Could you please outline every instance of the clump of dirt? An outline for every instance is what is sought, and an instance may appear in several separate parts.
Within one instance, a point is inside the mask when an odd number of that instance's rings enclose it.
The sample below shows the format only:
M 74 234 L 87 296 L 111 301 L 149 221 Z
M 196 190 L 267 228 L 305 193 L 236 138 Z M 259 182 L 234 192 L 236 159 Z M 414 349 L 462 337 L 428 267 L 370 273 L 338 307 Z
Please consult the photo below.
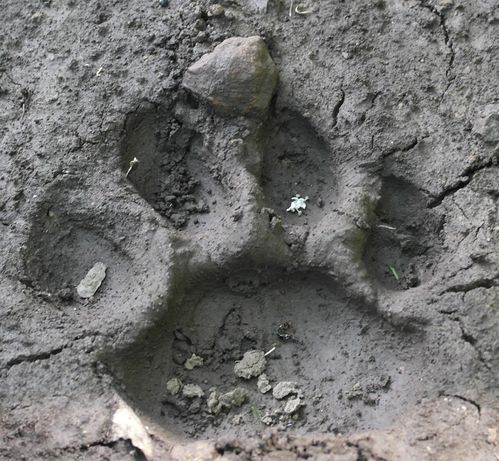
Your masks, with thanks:
M 223 277 L 215 284 L 206 282 L 193 289 L 179 305 L 170 309 L 167 316 L 126 350 L 108 360 L 112 365 L 118 386 L 136 408 L 178 436 L 209 438 L 232 434 L 255 435 L 268 426 L 303 432 L 320 431 L 343 433 L 383 427 L 395 421 L 407 408 L 422 398 L 436 392 L 438 379 L 425 364 L 433 350 L 420 332 L 397 330 L 378 317 L 369 306 L 364 306 L 349 297 L 328 277 L 314 272 L 296 273 L 263 270 L 245 272 Z M 213 412 L 212 393 L 226 393 L 242 388 L 248 397 L 244 405 L 226 405 L 222 411 Z M 201 388 L 195 395 L 168 391 L 168 383 L 172 379 Z M 274 392 L 261 393 L 257 381 L 264 372 Z M 203 365 L 190 369 L 187 365 L 194 354 L 203 358 Z M 249 292 L 246 286 L 258 286 Z

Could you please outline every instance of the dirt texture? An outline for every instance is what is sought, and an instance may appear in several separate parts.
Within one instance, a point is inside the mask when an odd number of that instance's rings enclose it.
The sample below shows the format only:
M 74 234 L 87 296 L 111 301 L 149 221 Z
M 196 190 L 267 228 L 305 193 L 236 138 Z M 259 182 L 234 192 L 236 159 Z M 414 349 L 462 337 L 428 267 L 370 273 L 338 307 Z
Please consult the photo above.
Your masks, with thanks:
M 497 0 L 235 0 L 3 1 L 0 10 L 0 439 L 0 460 L 185 460 L 336 461 L 455 460 L 498 461 L 499 455 L 499 6 Z

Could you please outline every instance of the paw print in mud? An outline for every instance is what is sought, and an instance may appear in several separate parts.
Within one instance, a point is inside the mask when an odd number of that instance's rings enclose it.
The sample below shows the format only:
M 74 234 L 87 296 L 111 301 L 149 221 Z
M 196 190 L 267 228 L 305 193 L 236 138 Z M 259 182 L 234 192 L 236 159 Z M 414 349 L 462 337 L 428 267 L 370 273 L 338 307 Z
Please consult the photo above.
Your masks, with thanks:
M 183 80 L 183 92 L 174 109 L 147 102 L 126 118 L 122 150 L 122 187 L 136 202 L 109 224 L 104 213 L 89 219 L 90 210 L 81 205 L 85 191 L 100 186 L 67 182 L 68 201 L 50 195 L 35 221 L 27 261 L 29 275 L 44 290 L 55 295 L 59 289 L 77 285 L 99 260 L 107 267 L 106 278 L 90 300 L 80 301 L 100 322 L 132 317 L 135 311 L 142 312 L 118 346 L 102 354 L 114 378 L 114 386 L 129 405 L 169 443 L 186 438 L 214 438 L 229 434 L 253 435 L 270 426 L 282 429 L 342 433 L 387 426 L 431 389 L 431 369 L 426 362 L 427 346 L 421 330 L 404 331 L 387 322 L 376 309 L 377 293 L 406 288 L 407 273 L 415 274 L 438 256 L 438 245 L 424 246 L 409 217 L 419 212 L 410 184 L 398 187 L 397 178 L 382 178 L 351 162 L 343 165 L 333 146 L 321 137 L 306 116 L 282 106 L 269 112 L 277 86 L 277 70 L 261 37 L 228 39 L 189 68 Z M 397 267 L 403 283 L 396 284 L 384 274 L 388 266 Z M 427 224 L 436 231 L 440 221 L 428 211 Z M 134 245 L 121 237 L 131 231 L 141 241 Z M 403 196 L 394 201 L 394 184 Z M 106 209 L 105 198 L 93 208 Z M 404 200 L 413 204 L 404 210 Z
M 162 316 L 138 339 L 107 359 L 130 404 L 157 426 L 166 429 L 173 439 L 188 437 L 214 438 L 226 434 L 255 434 L 267 427 L 342 432 L 381 427 L 391 422 L 428 390 L 415 379 L 425 374 L 425 344 L 421 331 L 401 331 L 383 320 L 375 308 L 377 291 L 394 289 L 384 281 L 381 268 L 394 263 L 402 272 L 411 260 L 413 252 L 401 247 L 397 255 L 385 254 L 379 226 L 398 216 L 401 205 L 384 197 L 392 186 L 366 170 L 341 166 L 333 147 L 320 137 L 307 119 L 300 114 L 283 108 L 270 116 L 269 109 L 277 82 L 276 69 L 261 38 L 230 38 L 187 70 L 183 84 L 185 92 L 173 113 L 152 105 L 128 118 L 123 157 L 123 172 L 135 157 L 141 161 L 128 178 L 142 197 L 166 220 L 190 249 L 187 273 L 181 273 L 175 294 L 169 297 Z M 397 221 L 398 230 L 411 239 L 411 229 Z M 377 247 L 367 252 L 366 244 L 375 241 Z M 300 191 L 289 206 L 290 192 Z

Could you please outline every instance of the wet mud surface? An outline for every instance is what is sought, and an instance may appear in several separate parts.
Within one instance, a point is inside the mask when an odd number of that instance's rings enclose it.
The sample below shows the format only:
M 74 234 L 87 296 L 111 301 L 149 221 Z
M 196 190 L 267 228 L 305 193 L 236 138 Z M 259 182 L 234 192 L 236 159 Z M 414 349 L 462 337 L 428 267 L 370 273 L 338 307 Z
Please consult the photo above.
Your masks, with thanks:
M 423 0 L 341 1 L 233 1 L 17 2 L 6 0 L 0 16 L 0 116 L 0 459 L 58 460 L 413 460 L 496 460 L 499 456 L 499 199 L 498 1 Z

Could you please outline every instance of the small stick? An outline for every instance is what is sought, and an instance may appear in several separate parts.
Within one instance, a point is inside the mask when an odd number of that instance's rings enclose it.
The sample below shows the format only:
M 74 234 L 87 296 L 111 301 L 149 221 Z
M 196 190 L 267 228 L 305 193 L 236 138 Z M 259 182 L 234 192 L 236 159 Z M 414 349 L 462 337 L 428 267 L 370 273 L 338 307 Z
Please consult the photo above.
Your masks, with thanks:
M 129 167 L 126 173 L 126 176 L 127 178 L 137 164 L 139 163 L 139 161 L 135 156 L 129 163 Z
M 276 349 L 275 345 L 274 347 L 272 347 L 269 351 L 264 354 L 265 358 L 267 356 L 276 350 Z
M 289 13 L 289 17 L 291 17 L 293 12 L 294 0 L 291 0 L 290 5 Z
M 380 224 L 377 225 L 378 228 L 382 228 L 392 230 L 396 230 L 396 228 L 391 226 Z
M 101 67 L 97 70 L 96 75 L 97 76 L 99 76 L 103 69 L 103 66 L 99 66 Z
M 300 5 L 297 5 L 295 9 L 296 14 L 301 15 L 307 15 L 313 13 L 313 11 L 311 10 L 302 10 L 300 9 Z
M 392 274 L 397 281 L 400 281 L 400 277 L 395 268 L 394 267 L 389 265 L 390 266 L 388 266 Z

